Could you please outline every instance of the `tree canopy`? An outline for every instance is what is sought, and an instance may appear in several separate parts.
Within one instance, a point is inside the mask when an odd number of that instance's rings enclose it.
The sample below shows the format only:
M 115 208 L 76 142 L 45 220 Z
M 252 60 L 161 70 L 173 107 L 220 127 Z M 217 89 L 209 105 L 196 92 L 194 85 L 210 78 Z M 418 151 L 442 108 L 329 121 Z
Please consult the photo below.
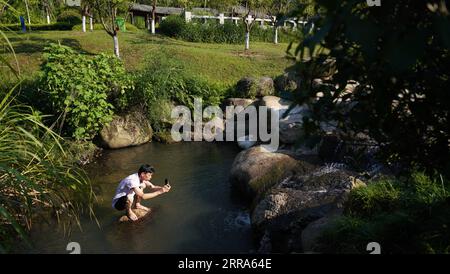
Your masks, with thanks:
M 322 11 L 316 27 L 302 42 L 293 55 L 298 59 L 298 71 L 307 79 L 298 91 L 300 101 L 310 101 L 313 108 L 314 117 L 309 121 L 312 128 L 318 128 L 318 121 L 326 119 L 336 119 L 348 130 L 368 132 L 381 146 L 384 159 L 389 162 L 400 162 L 407 165 L 420 165 L 429 169 L 450 170 L 449 106 L 450 98 L 449 90 L 450 44 L 450 25 L 447 1 L 439 0 L 415 1 L 411 0 L 383 1 L 381 7 L 369 7 L 364 0 L 318 0 L 314 9 Z M 312 79 L 316 76 L 318 64 L 326 58 L 334 58 L 336 73 L 328 82 L 327 89 L 320 90 L 323 96 L 318 97 L 318 91 L 312 88 Z M 354 80 L 359 84 L 352 93 L 345 94 L 345 88 L 348 80 Z M 318 54 L 308 63 L 303 59 L 307 51 Z M 317 52 L 318 48 L 330 49 L 327 54 Z M 346 107 L 346 111 L 342 111 L 342 107 Z

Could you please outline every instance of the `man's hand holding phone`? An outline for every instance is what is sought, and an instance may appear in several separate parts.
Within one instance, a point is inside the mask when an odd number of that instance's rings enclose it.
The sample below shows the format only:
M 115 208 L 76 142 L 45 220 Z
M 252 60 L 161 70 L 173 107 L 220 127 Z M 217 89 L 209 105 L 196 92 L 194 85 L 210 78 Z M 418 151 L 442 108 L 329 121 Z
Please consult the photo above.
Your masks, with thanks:
M 163 187 L 165 190 L 165 192 L 168 192 L 171 188 L 170 184 L 167 178 L 166 177 L 164 187 Z

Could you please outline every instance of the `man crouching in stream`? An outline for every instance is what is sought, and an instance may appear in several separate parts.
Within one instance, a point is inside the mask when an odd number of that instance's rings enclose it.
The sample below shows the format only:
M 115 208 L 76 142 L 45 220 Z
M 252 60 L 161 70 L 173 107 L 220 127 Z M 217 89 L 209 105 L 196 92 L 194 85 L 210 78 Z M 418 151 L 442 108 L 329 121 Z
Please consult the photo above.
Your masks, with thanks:
M 119 184 L 112 202 L 112 207 L 120 211 L 126 210 L 126 214 L 131 221 L 136 221 L 138 218 L 132 209 L 141 209 L 147 211 L 150 209 L 140 204 L 142 199 L 150 199 L 169 191 L 171 187 L 168 184 L 162 187 L 153 185 L 150 181 L 155 170 L 152 166 L 145 164 L 139 168 L 138 172 L 130 175 L 123 179 Z M 149 187 L 151 191 L 150 193 L 144 193 L 143 190 L 147 187 Z M 133 204 L 136 195 L 136 199 L 134 205 Z

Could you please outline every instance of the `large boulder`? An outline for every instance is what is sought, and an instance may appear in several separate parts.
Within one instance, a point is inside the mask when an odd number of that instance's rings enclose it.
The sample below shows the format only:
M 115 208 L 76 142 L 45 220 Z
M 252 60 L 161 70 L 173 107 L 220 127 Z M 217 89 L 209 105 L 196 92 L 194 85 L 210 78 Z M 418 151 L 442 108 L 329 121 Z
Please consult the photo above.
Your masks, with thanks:
M 257 83 L 257 97 L 261 97 L 265 96 L 272 95 L 275 93 L 274 84 L 274 82 L 272 78 L 268 77 L 263 77 L 259 79 Z
M 296 160 L 290 156 L 280 153 L 274 153 L 270 152 L 261 146 L 257 146 L 241 152 L 237 155 L 233 163 L 230 174 L 230 180 L 233 185 L 244 194 L 247 198 L 252 199 L 266 190 L 272 185 L 277 183 L 284 175 L 287 172 L 296 165 Z
M 274 82 L 276 91 L 279 92 L 294 92 L 300 85 L 302 80 L 300 76 L 296 72 L 292 71 L 291 72 L 287 72 L 283 74 L 276 77 Z
M 245 77 L 238 81 L 236 85 L 236 90 L 240 97 L 249 98 L 253 99 L 257 97 L 261 97 L 269 95 L 273 95 L 275 91 L 273 79 L 269 77 L 264 77 L 257 79 L 250 77 Z
M 259 105 L 262 106 L 266 106 L 269 110 L 273 110 L 278 112 L 279 118 L 281 119 L 282 117 L 292 104 L 292 101 L 286 100 L 276 96 L 265 96 L 260 100 Z
M 227 106 L 235 106 L 233 107 L 241 106 L 245 108 L 255 102 L 255 100 L 254 99 L 240 98 L 229 98 L 225 99 L 222 105 L 222 109 L 225 110 Z
M 144 114 L 138 110 L 124 115 L 115 115 L 112 121 L 101 130 L 99 135 L 100 141 L 100 145 L 105 148 L 114 149 L 140 145 L 151 141 L 153 132 L 150 123 Z
M 313 241 L 317 238 L 316 234 L 312 235 L 308 229 L 302 240 L 303 230 L 315 221 L 327 217 L 322 222 L 331 218 L 331 216 L 337 216 L 341 214 L 344 202 L 347 198 L 351 188 L 365 186 L 362 182 L 354 177 L 351 173 L 333 166 L 323 166 L 311 172 L 301 172 L 286 178 L 271 189 L 263 199 L 257 204 L 252 213 L 251 219 L 255 234 L 261 239 L 260 252 L 271 252 L 282 253 L 310 251 L 305 249 L 303 245 L 307 243 L 309 248 L 314 245 Z
M 329 215 L 318 219 L 310 223 L 302 230 L 301 235 L 301 247 L 303 252 L 307 253 L 312 252 L 316 252 L 318 246 L 317 241 L 320 236 L 328 226 L 333 219 L 333 217 L 340 215 L 338 214 L 329 214 Z

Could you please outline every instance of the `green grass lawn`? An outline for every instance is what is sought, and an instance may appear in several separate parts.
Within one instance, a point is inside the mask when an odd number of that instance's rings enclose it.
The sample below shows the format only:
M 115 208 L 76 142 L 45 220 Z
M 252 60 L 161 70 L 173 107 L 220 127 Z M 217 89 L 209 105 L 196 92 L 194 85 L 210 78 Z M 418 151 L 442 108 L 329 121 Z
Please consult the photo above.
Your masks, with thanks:
M 244 76 L 268 76 L 273 77 L 280 74 L 293 63 L 285 57 L 288 44 L 251 43 L 249 52 L 244 52 L 244 45 L 215 44 L 193 43 L 177 40 L 158 35 L 154 36 L 144 31 L 132 33 L 120 33 L 119 38 L 121 56 L 128 70 L 132 71 L 141 69 L 145 64 L 146 56 L 157 55 L 159 51 L 163 50 L 184 64 L 187 69 L 194 74 L 204 77 L 208 81 L 231 85 Z M 44 47 L 50 43 L 60 43 L 90 54 L 106 53 L 113 54 L 113 45 L 112 38 L 102 30 L 84 33 L 77 31 L 42 31 L 23 34 L 6 33 L 15 50 L 22 75 L 26 77 L 35 77 L 43 60 L 42 53 Z M 12 54 L 6 54 L 7 60 L 13 60 Z M 0 48 L 0 52 L 6 53 L 4 49 Z

